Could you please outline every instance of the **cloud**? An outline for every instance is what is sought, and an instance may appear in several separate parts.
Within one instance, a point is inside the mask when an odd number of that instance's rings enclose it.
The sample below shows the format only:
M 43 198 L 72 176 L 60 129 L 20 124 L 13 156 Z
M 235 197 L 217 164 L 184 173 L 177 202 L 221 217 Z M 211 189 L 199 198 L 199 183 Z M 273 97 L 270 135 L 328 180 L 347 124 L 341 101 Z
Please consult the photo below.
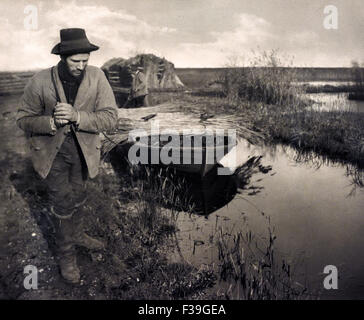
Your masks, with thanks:
M 260 47 L 264 47 L 275 42 L 278 38 L 272 31 L 273 27 L 269 22 L 257 16 L 249 14 L 239 14 L 238 25 L 234 30 L 221 32 L 210 32 L 215 40 L 205 43 L 184 43 L 180 44 L 180 51 L 174 54 L 175 60 L 184 61 L 185 66 L 204 67 L 220 67 L 227 63 L 229 57 L 234 56 L 247 57 L 251 55 L 251 50 Z
M 171 54 L 172 60 L 179 62 L 179 67 L 220 67 L 231 64 L 232 59 L 239 62 L 240 65 L 249 65 L 253 60 L 256 64 L 260 64 L 258 57 L 264 51 L 268 51 L 275 50 L 278 54 L 282 63 L 288 66 L 293 64 L 298 65 L 305 66 L 304 62 L 312 63 L 314 65 L 320 65 L 324 66 L 326 61 L 333 61 L 327 55 L 325 60 L 321 54 L 323 45 L 318 34 L 313 31 L 307 30 L 299 31 L 281 30 L 278 25 L 274 25 L 266 20 L 255 15 L 242 13 L 238 17 L 238 24 L 233 30 L 221 32 L 211 32 L 212 41 L 204 43 L 190 43 L 186 42 L 179 45 L 179 50 Z M 310 50 L 310 56 L 307 56 L 307 50 Z
M 148 2 L 149 11 L 145 13 L 145 6 L 135 6 L 134 1 L 111 1 L 92 0 L 81 5 L 79 1 L 50 1 L 32 0 L 33 4 L 38 2 L 39 16 L 39 29 L 34 31 L 26 31 L 23 25 L 25 1 L 0 0 L 0 70 L 21 70 L 48 67 L 57 63 L 58 57 L 50 54 L 51 49 L 59 40 L 59 30 L 68 27 L 80 27 L 86 30 L 89 40 L 102 48 L 92 54 L 90 63 L 99 67 L 111 57 L 129 57 L 139 53 L 152 53 L 166 58 L 174 63 L 178 67 L 220 67 L 226 65 L 232 57 L 238 57 L 247 64 L 253 55 L 252 50 L 267 51 L 275 49 L 289 57 L 294 57 L 293 64 L 300 66 L 349 66 L 352 58 L 362 59 L 362 42 L 358 41 L 359 37 L 347 37 L 339 32 L 323 30 L 321 20 L 318 27 L 313 23 L 307 26 L 298 18 L 285 21 L 260 9 L 248 13 L 237 7 L 232 11 L 227 11 L 225 2 L 217 9 L 209 2 L 203 5 L 174 4 L 166 7 L 169 11 L 154 10 L 152 2 Z M 285 9 L 288 16 L 295 12 Z M 346 28 L 343 21 L 343 33 Z
M 44 67 L 44 61 L 50 60 L 49 47 L 44 40 L 48 38 L 46 30 L 28 31 L 24 29 L 15 28 L 13 24 L 6 19 L 0 19 L 1 40 L 0 45 L 0 70 L 24 70 Z
M 59 30 L 63 28 L 74 27 L 84 28 L 90 41 L 103 49 L 93 53 L 91 57 L 91 63 L 100 66 L 108 59 L 117 56 L 126 57 L 140 51 L 156 52 L 153 44 L 175 33 L 176 29 L 165 27 L 153 26 L 122 10 L 113 12 L 105 6 L 88 5 L 84 6 L 77 5 L 75 1 L 68 3 L 57 1 L 52 6 L 51 11 L 42 7 L 39 13 L 39 23 L 40 29 L 33 31 L 28 31 L 5 18 L 0 19 L 1 40 L 0 47 L 0 70 L 21 70 L 47 67 L 56 63 L 58 58 L 50 54 L 52 47 L 59 42 Z
M 165 27 L 152 26 L 134 16 L 123 11 L 116 11 L 114 12 L 105 6 L 78 6 L 74 1 L 66 5 L 57 0 L 56 5 L 56 9 L 48 12 L 46 17 L 48 21 L 53 23 L 56 27 L 58 29 L 62 27 L 72 27 L 76 24 L 88 30 L 89 33 L 101 38 L 105 38 L 105 40 L 110 41 L 117 39 L 123 34 L 126 36 L 131 34 L 135 37 L 145 36 L 149 37 L 154 35 L 159 36 L 168 33 L 172 33 L 176 30 Z

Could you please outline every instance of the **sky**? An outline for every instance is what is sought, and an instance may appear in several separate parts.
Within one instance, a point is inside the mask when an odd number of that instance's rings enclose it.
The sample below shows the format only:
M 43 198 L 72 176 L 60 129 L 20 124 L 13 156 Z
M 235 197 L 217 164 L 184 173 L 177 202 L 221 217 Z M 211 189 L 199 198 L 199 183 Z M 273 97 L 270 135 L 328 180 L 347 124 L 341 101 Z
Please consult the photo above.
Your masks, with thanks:
M 259 58 L 263 52 L 275 51 L 283 65 L 306 67 L 349 67 L 354 59 L 364 64 L 364 0 L 89 0 L 85 1 L 67 0 L 42 1 L 38 0 L 0 0 L 0 71 L 28 70 L 45 68 L 57 63 L 60 57 L 50 54 L 51 49 L 59 42 L 59 30 L 63 28 L 78 27 L 85 29 L 90 42 L 100 46 L 99 50 L 91 54 L 90 64 L 100 66 L 109 59 L 115 57 L 129 58 L 139 53 L 152 53 L 165 58 L 174 63 L 176 67 L 222 67 L 232 65 L 249 65 L 259 63 Z M 337 29 L 328 29 L 324 27 L 324 21 L 328 22 L 332 12 L 323 12 L 329 4 L 337 8 Z M 37 19 L 30 20 L 34 17 L 34 7 L 37 13 Z M 26 11 L 30 4 L 33 11 Z

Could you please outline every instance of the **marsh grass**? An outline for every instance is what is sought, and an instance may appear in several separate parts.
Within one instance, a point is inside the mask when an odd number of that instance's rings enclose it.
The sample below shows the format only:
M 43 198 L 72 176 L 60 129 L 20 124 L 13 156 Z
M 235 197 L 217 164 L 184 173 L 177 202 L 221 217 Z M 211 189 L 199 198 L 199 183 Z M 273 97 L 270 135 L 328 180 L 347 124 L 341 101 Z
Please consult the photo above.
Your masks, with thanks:
M 260 238 L 254 234 L 251 230 L 241 231 L 231 234 L 220 227 L 218 233 L 216 241 L 220 263 L 219 268 L 220 279 L 225 282 L 226 288 L 223 294 L 226 299 L 261 300 L 291 300 L 312 298 L 314 295 L 310 293 L 306 285 L 299 283 L 294 269 L 290 263 L 283 259 L 279 261 L 275 248 L 276 237 L 274 228 L 269 224 L 267 230 L 267 237 Z
M 222 85 L 223 91 L 231 104 L 238 104 L 242 101 L 250 101 L 261 102 L 270 105 L 279 105 L 281 106 L 301 104 L 301 101 L 297 97 L 298 93 L 303 90 L 294 84 L 294 82 L 297 76 L 293 68 L 282 68 L 282 66 L 287 67 L 287 63 L 282 61 L 287 61 L 287 57 L 281 57 L 277 51 L 272 50 L 268 52 L 266 51 L 256 53 L 249 63 L 249 67 L 242 68 L 236 61 L 230 62 L 227 67 L 228 67 L 222 75 L 219 81 Z
M 273 112 L 269 112 L 264 106 L 263 109 L 250 110 L 252 122 L 254 126 L 264 131 L 267 137 L 273 142 L 281 142 L 290 145 L 303 152 L 313 151 L 323 156 L 329 156 L 332 160 L 342 161 L 356 165 L 362 169 L 364 165 L 364 115 L 360 113 L 336 110 L 322 111 L 312 108 L 296 109 L 292 112 L 285 112 L 278 108 Z

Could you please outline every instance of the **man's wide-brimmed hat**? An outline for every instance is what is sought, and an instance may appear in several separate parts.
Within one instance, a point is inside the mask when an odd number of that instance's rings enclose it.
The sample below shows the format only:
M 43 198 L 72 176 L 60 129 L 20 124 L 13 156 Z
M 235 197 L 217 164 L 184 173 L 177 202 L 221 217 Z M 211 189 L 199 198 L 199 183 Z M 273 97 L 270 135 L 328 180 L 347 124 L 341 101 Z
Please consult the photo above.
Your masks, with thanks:
M 80 28 L 69 28 L 60 30 L 60 36 L 61 42 L 54 46 L 51 52 L 52 54 L 61 55 L 69 55 L 81 53 L 88 53 L 92 51 L 95 51 L 99 49 L 99 47 L 95 45 L 90 43 L 86 36 L 85 30 Z

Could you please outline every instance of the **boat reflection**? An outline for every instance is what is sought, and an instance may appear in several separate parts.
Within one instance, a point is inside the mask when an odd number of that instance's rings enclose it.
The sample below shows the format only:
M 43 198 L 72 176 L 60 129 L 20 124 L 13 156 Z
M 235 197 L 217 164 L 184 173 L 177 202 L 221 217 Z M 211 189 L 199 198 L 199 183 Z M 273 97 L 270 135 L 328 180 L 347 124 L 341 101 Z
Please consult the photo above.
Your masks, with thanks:
M 166 207 L 173 207 L 174 210 L 203 215 L 208 215 L 225 206 L 234 199 L 235 195 L 245 189 L 249 192 L 259 193 L 260 189 L 251 186 L 248 188 L 252 175 L 263 170 L 268 170 L 261 165 L 261 157 L 251 157 L 236 169 L 234 174 L 228 175 L 218 175 L 220 166 L 218 163 L 203 176 L 197 173 L 178 170 L 173 167 L 154 165 L 138 165 L 138 170 L 133 169 L 133 179 L 145 180 L 147 184 L 164 184 L 167 188 L 158 188 L 161 192 L 165 193 L 165 197 L 169 200 L 162 204 Z M 114 149 L 110 156 L 111 163 L 115 171 L 123 175 L 128 174 L 129 170 L 126 168 L 131 164 L 126 160 L 129 146 L 120 146 Z M 166 179 L 169 183 L 165 184 Z

